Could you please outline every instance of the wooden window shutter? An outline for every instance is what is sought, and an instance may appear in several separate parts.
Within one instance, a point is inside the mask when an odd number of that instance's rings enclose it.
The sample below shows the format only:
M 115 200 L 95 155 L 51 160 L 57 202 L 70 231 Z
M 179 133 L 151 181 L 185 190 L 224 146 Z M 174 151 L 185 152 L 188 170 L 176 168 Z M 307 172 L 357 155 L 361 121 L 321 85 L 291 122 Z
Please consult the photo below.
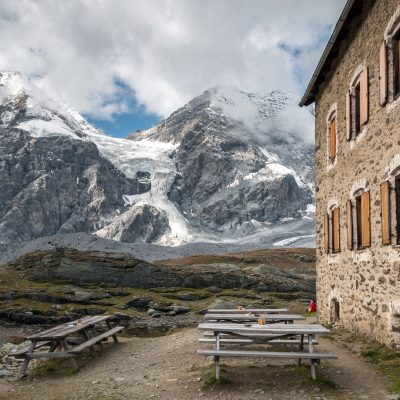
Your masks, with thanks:
M 346 106 L 345 104 L 346 109 L 345 113 L 346 125 L 346 136 L 347 140 L 350 140 L 351 138 L 351 97 L 350 92 L 349 90 L 346 94 Z
M 370 218 L 370 192 L 365 192 L 361 194 L 361 247 L 363 248 L 370 247 L 371 243 L 371 239 Z
M 330 152 L 329 156 L 331 161 L 335 161 L 334 160 L 336 156 L 336 139 L 337 141 L 336 134 L 336 118 L 334 118 L 330 123 L 330 149 L 329 147 Z
M 387 53 L 387 49 L 386 44 L 387 43 L 383 42 L 380 49 L 379 77 L 380 99 L 380 104 L 381 106 L 385 105 L 387 101 L 388 89 L 388 72 Z
M 347 201 L 346 210 L 346 214 L 347 234 L 347 246 L 349 250 L 353 250 L 353 225 L 352 208 L 352 204 L 350 200 Z
M 326 254 L 330 253 L 329 252 L 329 218 L 328 214 L 325 214 L 324 221 L 324 249 Z
M 368 79 L 368 68 L 365 68 L 361 74 L 360 79 L 360 125 L 362 125 L 368 122 L 369 114 L 369 106 Z
M 381 199 L 381 218 L 382 240 L 383 244 L 387 245 L 391 243 L 391 230 L 390 207 L 390 185 L 389 181 L 385 181 L 380 185 Z
M 332 210 L 332 222 L 333 242 L 333 252 L 340 252 L 340 208 L 336 208 Z

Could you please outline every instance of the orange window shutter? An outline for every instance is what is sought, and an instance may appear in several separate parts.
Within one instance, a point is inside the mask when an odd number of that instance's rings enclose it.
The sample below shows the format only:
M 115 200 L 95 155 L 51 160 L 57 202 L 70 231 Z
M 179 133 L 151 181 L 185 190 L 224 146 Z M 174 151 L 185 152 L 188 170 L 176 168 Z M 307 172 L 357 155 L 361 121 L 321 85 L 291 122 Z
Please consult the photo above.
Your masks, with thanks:
M 332 210 L 332 222 L 333 230 L 332 228 L 333 234 L 333 251 L 336 252 L 340 252 L 340 208 L 336 208 Z
M 325 214 L 324 221 L 324 249 L 326 254 L 330 253 L 329 252 L 329 218 L 328 214 Z
M 391 229 L 390 206 L 390 185 L 389 181 L 385 181 L 380 185 L 381 199 L 381 218 L 382 240 L 383 244 L 387 245 L 391 243 Z
M 336 156 L 336 119 L 333 119 L 330 124 L 330 160 L 333 162 Z
M 368 122 L 369 114 L 369 106 L 368 79 L 368 68 L 365 68 L 361 74 L 360 79 L 360 124 L 362 125 L 367 123 Z
M 371 239 L 370 218 L 370 192 L 364 192 L 361 196 L 361 245 L 363 248 L 370 247 L 371 243 Z
M 386 44 L 387 43 L 383 42 L 380 49 L 380 53 L 379 74 L 379 78 L 380 100 L 380 104 L 381 106 L 385 105 L 387 101 L 388 89 L 388 72 L 387 53 L 387 49 Z
M 346 210 L 346 214 L 347 234 L 347 246 L 349 250 L 353 250 L 353 228 L 352 209 L 352 205 L 351 200 L 347 201 Z
M 349 90 L 346 94 L 346 110 L 345 114 L 346 122 L 346 134 L 347 140 L 350 140 L 351 138 L 351 96 Z

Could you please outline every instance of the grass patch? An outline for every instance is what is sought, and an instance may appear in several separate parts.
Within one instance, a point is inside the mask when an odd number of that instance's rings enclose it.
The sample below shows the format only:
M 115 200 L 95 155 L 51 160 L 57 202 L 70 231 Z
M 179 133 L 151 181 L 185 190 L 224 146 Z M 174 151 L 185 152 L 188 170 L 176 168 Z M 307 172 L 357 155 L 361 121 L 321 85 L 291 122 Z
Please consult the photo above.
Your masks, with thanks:
M 370 362 L 374 364 L 388 377 L 392 384 L 391 389 L 394 393 L 400 393 L 400 354 L 393 350 L 385 346 L 376 343 L 368 344 L 368 348 L 363 350 L 360 354 L 364 357 Z
M 321 369 L 318 369 L 317 372 L 316 380 L 313 380 L 310 373 L 310 369 L 309 365 L 297 365 L 296 370 L 300 373 L 304 375 L 304 377 L 308 384 L 312 383 L 311 384 L 321 389 L 325 389 L 336 390 L 340 389 L 339 385 L 333 381 L 325 377 L 322 372 Z
M 70 376 L 78 372 L 80 368 L 74 368 L 70 367 L 67 360 L 61 359 L 55 359 L 51 360 L 48 360 L 36 366 L 32 369 L 31 376 L 33 377 L 46 375 L 49 376 L 55 376 L 59 377 L 66 376 Z
M 302 300 L 311 301 L 314 297 L 315 299 L 315 293 L 305 292 L 272 292 L 269 294 L 276 298 L 280 299 L 289 300 Z
M 224 368 L 220 367 L 220 379 L 216 379 L 215 372 L 215 366 L 211 368 L 211 369 L 207 374 L 207 375 L 204 381 L 206 386 L 223 385 L 231 384 L 233 382 L 221 375 L 227 372 Z

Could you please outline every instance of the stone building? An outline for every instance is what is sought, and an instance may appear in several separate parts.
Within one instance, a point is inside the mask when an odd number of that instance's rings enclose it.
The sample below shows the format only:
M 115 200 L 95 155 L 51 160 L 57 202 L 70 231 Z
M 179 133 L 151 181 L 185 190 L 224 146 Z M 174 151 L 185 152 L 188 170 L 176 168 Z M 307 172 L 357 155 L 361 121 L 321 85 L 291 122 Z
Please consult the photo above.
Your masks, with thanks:
M 315 103 L 316 121 L 315 129 L 317 228 L 317 298 L 321 322 L 340 324 L 347 328 L 369 336 L 393 347 L 400 346 L 400 0 L 349 0 L 346 5 L 302 99 L 300 105 L 305 106 Z

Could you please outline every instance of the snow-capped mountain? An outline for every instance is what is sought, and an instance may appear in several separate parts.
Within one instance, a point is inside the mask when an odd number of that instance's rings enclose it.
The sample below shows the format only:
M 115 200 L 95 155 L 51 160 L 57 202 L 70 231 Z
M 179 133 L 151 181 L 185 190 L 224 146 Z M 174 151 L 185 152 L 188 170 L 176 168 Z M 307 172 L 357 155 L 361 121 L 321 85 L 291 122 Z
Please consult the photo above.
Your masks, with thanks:
M 313 170 L 313 149 L 302 136 L 301 127 L 307 123 L 308 116 L 300 115 L 294 98 L 280 91 L 264 96 L 247 93 L 227 88 L 215 88 L 205 92 L 150 130 L 133 134 L 127 139 L 118 139 L 106 136 L 91 125 L 76 111 L 54 101 L 18 73 L 2 71 L 0 75 L 0 234 L 0 243 L 33 239 L 58 233 L 89 232 L 105 238 L 128 242 L 149 242 L 173 245 L 196 241 L 246 241 L 266 233 L 282 239 L 311 235 L 313 228 L 312 184 Z
M 306 111 L 300 110 L 294 97 L 279 91 L 264 95 L 243 92 L 229 88 L 212 88 L 194 99 L 152 129 L 132 134 L 129 138 L 139 143 L 150 140 L 178 145 L 171 155 L 176 167 L 175 179 L 168 189 L 168 198 L 185 218 L 197 240 L 201 240 L 205 237 L 222 240 L 245 237 L 263 231 L 267 234 L 285 223 L 290 231 L 289 221 L 307 220 L 306 226 L 313 215 L 313 176 L 314 166 L 313 147 L 306 135 L 307 128 L 312 125 L 312 116 Z

